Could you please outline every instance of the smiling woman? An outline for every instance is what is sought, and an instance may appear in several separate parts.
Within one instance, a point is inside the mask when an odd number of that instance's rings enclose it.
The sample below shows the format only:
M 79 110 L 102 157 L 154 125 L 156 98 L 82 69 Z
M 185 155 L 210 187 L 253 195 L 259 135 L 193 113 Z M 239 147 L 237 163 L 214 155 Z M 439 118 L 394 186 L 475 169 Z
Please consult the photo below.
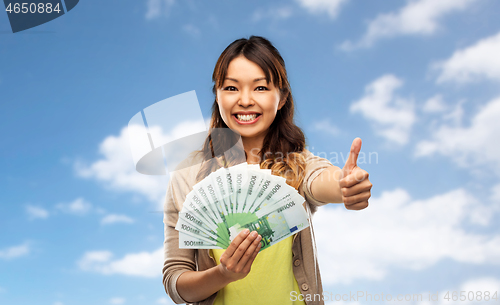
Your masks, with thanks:
M 298 188 L 303 178 L 299 173 L 304 167 L 304 159 L 302 153 L 305 147 L 305 138 L 303 132 L 294 122 L 294 103 L 288 79 L 284 61 L 279 52 L 267 39 L 257 36 L 252 36 L 248 39 L 239 39 L 230 44 L 222 53 L 217 62 L 212 77 L 214 84 L 212 91 L 215 96 L 215 100 L 212 107 L 211 128 L 230 128 L 241 135 L 248 162 L 260 164 L 262 168 L 269 168 L 278 175 L 286 177 L 292 186 Z
M 268 130 L 275 118 L 277 111 L 282 108 L 286 100 L 281 98 L 279 90 L 273 84 L 264 74 L 263 70 L 255 63 L 240 55 L 231 61 L 227 70 L 227 76 L 224 80 L 221 88 L 217 89 L 217 101 L 221 117 L 228 127 L 240 134 L 245 147 L 261 148 Z
M 219 57 L 212 77 L 214 85 L 212 90 L 215 98 L 212 108 L 210 132 L 217 128 L 229 128 L 241 136 L 247 163 L 259 164 L 261 169 L 270 169 L 273 175 L 281 176 L 305 198 L 304 206 L 310 218 L 318 206 L 331 202 L 343 202 L 356 209 L 367 207 L 371 184 L 367 178 L 367 173 L 355 166 L 361 143 L 355 140 L 351 149 L 350 159 L 342 171 L 326 159 L 317 157 L 305 149 L 305 137 L 302 131 L 294 122 L 294 104 L 283 59 L 276 48 L 264 37 L 252 36 L 248 39 L 239 39 L 230 44 Z M 164 245 L 165 257 L 163 272 L 163 283 L 167 292 L 175 303 L 219 304 L 323 304 L 321 279 L 316 257 L 312 225 L 260 252 L 261 236 L 255 231 L 243 230 L 236 236 L 227 249 L 179 249 L 179 233 L 175 228 L 186 197 L 196 183 L 221 166 L 212 155 L 212 148 L 218 146 L 208 136 L 200 153 L 193 158 L 202 158 L 193 162 L 194 166 L 178 171 L 171 177 L 164 207 L 165 241 Z M 361 180 L 345 179 L 340 183 L 340 177 L 357 173 Z

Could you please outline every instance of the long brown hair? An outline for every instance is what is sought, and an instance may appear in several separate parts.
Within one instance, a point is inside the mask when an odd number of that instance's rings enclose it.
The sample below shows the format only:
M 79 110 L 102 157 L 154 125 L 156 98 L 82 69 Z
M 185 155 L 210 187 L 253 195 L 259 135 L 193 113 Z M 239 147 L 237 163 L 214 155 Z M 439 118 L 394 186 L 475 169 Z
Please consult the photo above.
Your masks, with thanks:
M 215 66 L 212 78 L 214 84 L 212 90 L 215 97 L 217 96 L 217 89 L 221 88 L 227 73 L 229 63 L 235 58 L 242 55 L 247 59 L 259 65 L 265 74 L 268 83 L 272 80 L 274 86 L 280 90 L 280 100 L 287 99 L 282 108 L 278 112 L 266 135 L 261 149 L 258 154 L 261 168 L 271 169 L 273 174 L 286 178 L 288 184 L 298 189 L 302 182 L 305 168 L 305 159 L 302 153 L 305 146 L 305 137 L 303 131 L 294 123 L 294 105 L 290 85 L 288 80 L 284 61 L 279 52 L 268 39 L 258 36 L 251 36 L 247 39 L 243 38 L 234 41 L 221 54 Z M 210 132 L 201 151 L 209 162 L 204 163 L 197 177 L 198 181 L 217 168 L 232 164 L 231 160 L 224 160 L 213 154 L 213 148 L 220 144 L 224 147 L 224 143 L 215 143 L 216 139 L 210 136 Z M 210 130 L 217 128 L 228 128 L 221 116 L 216 99 L 212 106 L 212 113 L 210 125 Z M 242 156 L 233 156 L 235 160 Z

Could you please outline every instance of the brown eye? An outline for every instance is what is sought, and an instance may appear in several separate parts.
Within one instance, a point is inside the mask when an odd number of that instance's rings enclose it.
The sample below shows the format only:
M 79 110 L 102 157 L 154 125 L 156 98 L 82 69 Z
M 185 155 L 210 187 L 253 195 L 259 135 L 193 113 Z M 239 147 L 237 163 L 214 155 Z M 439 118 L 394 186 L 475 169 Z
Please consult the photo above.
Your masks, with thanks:
M 259 92 L 260 91 L 265 90 L 263 91 L 268 90 L 268 88 L 264 86 L 260 86 L 256 88 Z
M 222 90 L 230 91 L 234 91 L 237 89 L 233 86 L 228 86 L 226 87 Z

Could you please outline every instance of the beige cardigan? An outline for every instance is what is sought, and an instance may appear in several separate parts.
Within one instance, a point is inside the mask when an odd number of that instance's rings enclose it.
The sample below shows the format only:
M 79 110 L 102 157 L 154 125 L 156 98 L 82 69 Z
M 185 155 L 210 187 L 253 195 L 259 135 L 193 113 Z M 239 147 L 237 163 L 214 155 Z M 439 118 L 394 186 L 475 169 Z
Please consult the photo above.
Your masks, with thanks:
M 209 254 L 209 249 L 179 249 L 178 232 L 175 228 L 178 218 L 178 214 L 181 210 L 187 194 L 192 190 L 192 186 L 196 183 L 196 176 L 202 164 L 195 161 L 194 165 L 178 170 L 171 175 L 164 205 L 164 232 L 165 236 L 164 248 L 163 284 L 167 293 L 176 304 L 186 303 L 179 294 L 176 288 L 176 281 L 182 273 L 188 271 L 202 271 L 216 266 L 216 262 Z M 322 287 L 319 267 L 314 252 L 315 247 L 311 232 L 312 222 L 310 227 L 306 228 L 295 235 L 292 246 L 293 260 L 293 271 L 301 292 L 306 299 L 316 300 L 306 304 L 323 304 L 322 297 Z M 311 188 L 311 183 L 325 168 L 333 165 L 326 159 L 315 156 L 307 150 L 303 150 L 303 154 L 306 159 L 306 165 L 303 182 L 298 191 L 306 200 L 304 206 L 311 216 L 316 210 L 316 206 L 327 204 L 316 200 L 312 197 Z M 207 305 L 212 304 L 217 294 L 215 292 L 211 297 L 193 304 Z

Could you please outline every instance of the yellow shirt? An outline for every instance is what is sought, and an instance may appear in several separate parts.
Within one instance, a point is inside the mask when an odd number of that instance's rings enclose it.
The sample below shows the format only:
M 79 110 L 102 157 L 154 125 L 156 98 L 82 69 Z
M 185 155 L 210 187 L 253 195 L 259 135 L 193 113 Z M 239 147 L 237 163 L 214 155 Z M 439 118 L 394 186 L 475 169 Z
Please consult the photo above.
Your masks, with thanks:
M 231 283 L 220 290 L 214 302 L 214 305 L 231 305 L 235 304 L 240 305 L 276 304 L 305 305 L 305 301 L 293 301 L 300 293 L 298 284 L 293 273 L 292 264 L 292 249 L 293 235 L 260 252 L 256 257 L 252 265 L 251 270 L 245 278 Z M 210 251 L 219 266 L 220 263 L 220 257 L 225 250 L 219 249 L 214 249 Z M 290 293 L 295 290 L 294 294 Z

